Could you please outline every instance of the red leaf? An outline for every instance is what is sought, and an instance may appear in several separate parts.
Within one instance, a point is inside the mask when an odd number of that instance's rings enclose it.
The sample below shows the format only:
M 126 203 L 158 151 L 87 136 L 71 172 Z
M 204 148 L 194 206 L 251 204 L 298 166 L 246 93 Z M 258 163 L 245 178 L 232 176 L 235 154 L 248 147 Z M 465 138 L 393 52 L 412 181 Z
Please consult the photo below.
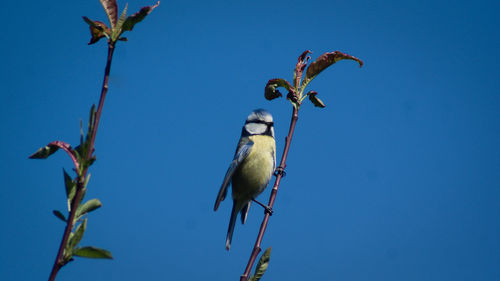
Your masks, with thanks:
M 294 84 L 297 88 L 299 86 L 301 77 L 310 57 L 306 55 L 313 53 L 311 51 L 307 50 L 306 50 L 298 57 L 298 61 L 295 68 L 294 73 Z
M 107 15 L 110 22 L 112 28 L 114 28 L 117 22 L 118 18 L 118 7 L 116 1 L 117 0 L 100 0 L 101 3 Z
M 86 23 L 89 24 L 90 34 L 91 32 L 91 38 L 89 44 L 88 42 L 89 45 L 93 44 L 97 42 L 102 38 L 110 34 L 110 31 L 108 27 L 103 22 L 97 21 L 93 21 L 88 18 L 84 16 L 83 18 Z
M 156 5 L 143 7 L 140 11 L 128 17 L 127 18 L 124 23 L 122 27 L 123 32 L 124 31 L 131 31 L 135 25 L 136 24 L 141 21 L 154 9 L 160 4 L 160 0 L 155 4 Z
M 363 64 L 361 60 L 353 56 L 343 53 L 339 51 L 333 51 L 335 52 L 324 53 L 313 62 L 311 63 L 306 72 L 306 76 L 303 83 L 309 83 L 314 77 L 327 68 L 338 61 L 345 59 L 353 60 L 358 62 L 361 68 Z

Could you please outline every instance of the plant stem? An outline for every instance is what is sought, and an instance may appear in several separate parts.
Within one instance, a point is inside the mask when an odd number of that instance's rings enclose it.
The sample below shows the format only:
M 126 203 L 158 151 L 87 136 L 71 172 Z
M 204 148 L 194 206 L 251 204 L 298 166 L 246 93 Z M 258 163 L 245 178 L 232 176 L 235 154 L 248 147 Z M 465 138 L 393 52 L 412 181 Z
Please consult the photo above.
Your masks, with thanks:
M 82 199 L 84 193 L 83 191 L 85 187 L 84 184 L 87 174 L 88 167 L 85 167 L 81 175 L 77 177 L 77 186 L 75 196 L 71 204 L 71 208 L 70 212 L 59 249 L 51 272 L 48 281 L 54 281 L 59 270 L 63 265 L 63 254 L 70 234 L 74 226 L 74 220 L 76 213 L 76 211 Z M 115 46 L 115 42 L 108 42 L 108 50 L 107 61 L 105 69 L 104 78 L 98 107 L 94 123 L 93 129 L 90 133 L 91 135 L 89 148 L 85 157 L 85 161 L 89 161 L 92 156 L 94 149 L 95 138 L 97 133 L 98 126 L 104 102 L 108 89 L 108 83 L 111 64 Z
M 270 197 L 268 206 L 272 208 L 274 204 L 279 186 L 285 170 L 287 158 L 292 138 L 298 118 L 298 105 L 296 108 L 294 105 L 293 109 L 289 131 L 285 141 L 285 146 L 279 167 L 278 168 L 278 172 Z M 261 250 L 261 244 L 263 237 L 265 231 L 267 227 L 270 215 L 269 212 L 266 212 L 263 220 L 253 249 L 248 263 L 245 270 L 243 274 L 240 278 L 240 281 L 247 281 L 249 277 L 250 272 L 256 259 L 258 255 Z
M 92 135 L 89 152 L 90 150 L 89 156 L 87 160 L 89 159 L 93 152 L 94 148 L 95 139 L 97 132 L 100 119 L 104 102 L 108 89 L 108 84 L 112 58 L 114 52 L 115 46 L 115 42 L 110 42 L 108 45 L 108 53 L 107 60 L 103 82 L 99 104 L 96 113 L 94 128 Z

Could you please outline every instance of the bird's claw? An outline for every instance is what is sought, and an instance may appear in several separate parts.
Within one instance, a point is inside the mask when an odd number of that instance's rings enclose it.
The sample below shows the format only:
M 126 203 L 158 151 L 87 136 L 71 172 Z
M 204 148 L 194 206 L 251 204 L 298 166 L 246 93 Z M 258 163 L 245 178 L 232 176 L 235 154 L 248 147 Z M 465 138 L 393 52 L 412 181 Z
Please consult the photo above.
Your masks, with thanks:
M 272 208 L 267 205 L 265 205 L 262 203 L 254 199 L 251 200 L 253 201 L 264 208 L 265 209 L 265 213 L 270 213 L 268 214 L 273 215 L 274 211 Z
M 280 167 L 277 167 L 274 172 L 274 176 L 277 176 L 281 174 L 283 178 L 285 175 L 286 177 L 286 173 L 284 169 L 284 167 L 283 169 L 280 165 Z
M 264 213 L 268 213 L 271 217 L 273 215 L 274 211 L 271 207 L 267 206 L 263 206 L 265 210 Z

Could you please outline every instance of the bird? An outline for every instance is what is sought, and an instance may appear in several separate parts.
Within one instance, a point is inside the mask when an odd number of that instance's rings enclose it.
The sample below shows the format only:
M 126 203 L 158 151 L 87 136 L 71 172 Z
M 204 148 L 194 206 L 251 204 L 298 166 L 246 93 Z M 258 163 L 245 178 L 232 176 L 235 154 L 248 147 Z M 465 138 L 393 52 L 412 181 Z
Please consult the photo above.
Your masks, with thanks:
M 238 143 L 234 157 L 226 173 L 215 202 L 214 211 L 217 211 L 220 204 L 226 197 L 229 185 L 231 184 L 232 190 L 233 205 L 226 238 L 226 251 L 230 249 L 234 229 L 238 213 L 241 213 L 241 221 L 243 225 L 246 220 L 252 200 L 265 207 L 267 212 L 271 209 L 255 200 L 258 195 L 262 193 L 267 186 L 274 172 L 276 165 L 276 145 L 275 141 L 273 117 L 266 109 L 256 109 L 249 114 L 243 127 L 240 139 Z

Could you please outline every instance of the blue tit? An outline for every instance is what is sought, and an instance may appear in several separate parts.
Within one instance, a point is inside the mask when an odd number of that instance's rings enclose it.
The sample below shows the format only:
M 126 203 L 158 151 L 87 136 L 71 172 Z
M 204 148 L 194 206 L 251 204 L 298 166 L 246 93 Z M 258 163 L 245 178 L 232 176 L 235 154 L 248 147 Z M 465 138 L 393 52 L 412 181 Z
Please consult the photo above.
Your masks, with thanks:
M 243 225 L 246 220 L 252 200 L 262 193 L 268 184 L 273 174 L 276 164 L 276 149 L 272 115 L 268 111 L 261 109 L 256 109 L 247 118 L 233 159 L 226 173 L 215 203 L 214 210 L 217 210 L 221 202 L 225 199 L 230 182 L 232 189 L 233 205 L 226 240 L 226 250 L 230 249 L 234 229 L 237 216 L 240 211 L 241 215 L 241 221 Z

